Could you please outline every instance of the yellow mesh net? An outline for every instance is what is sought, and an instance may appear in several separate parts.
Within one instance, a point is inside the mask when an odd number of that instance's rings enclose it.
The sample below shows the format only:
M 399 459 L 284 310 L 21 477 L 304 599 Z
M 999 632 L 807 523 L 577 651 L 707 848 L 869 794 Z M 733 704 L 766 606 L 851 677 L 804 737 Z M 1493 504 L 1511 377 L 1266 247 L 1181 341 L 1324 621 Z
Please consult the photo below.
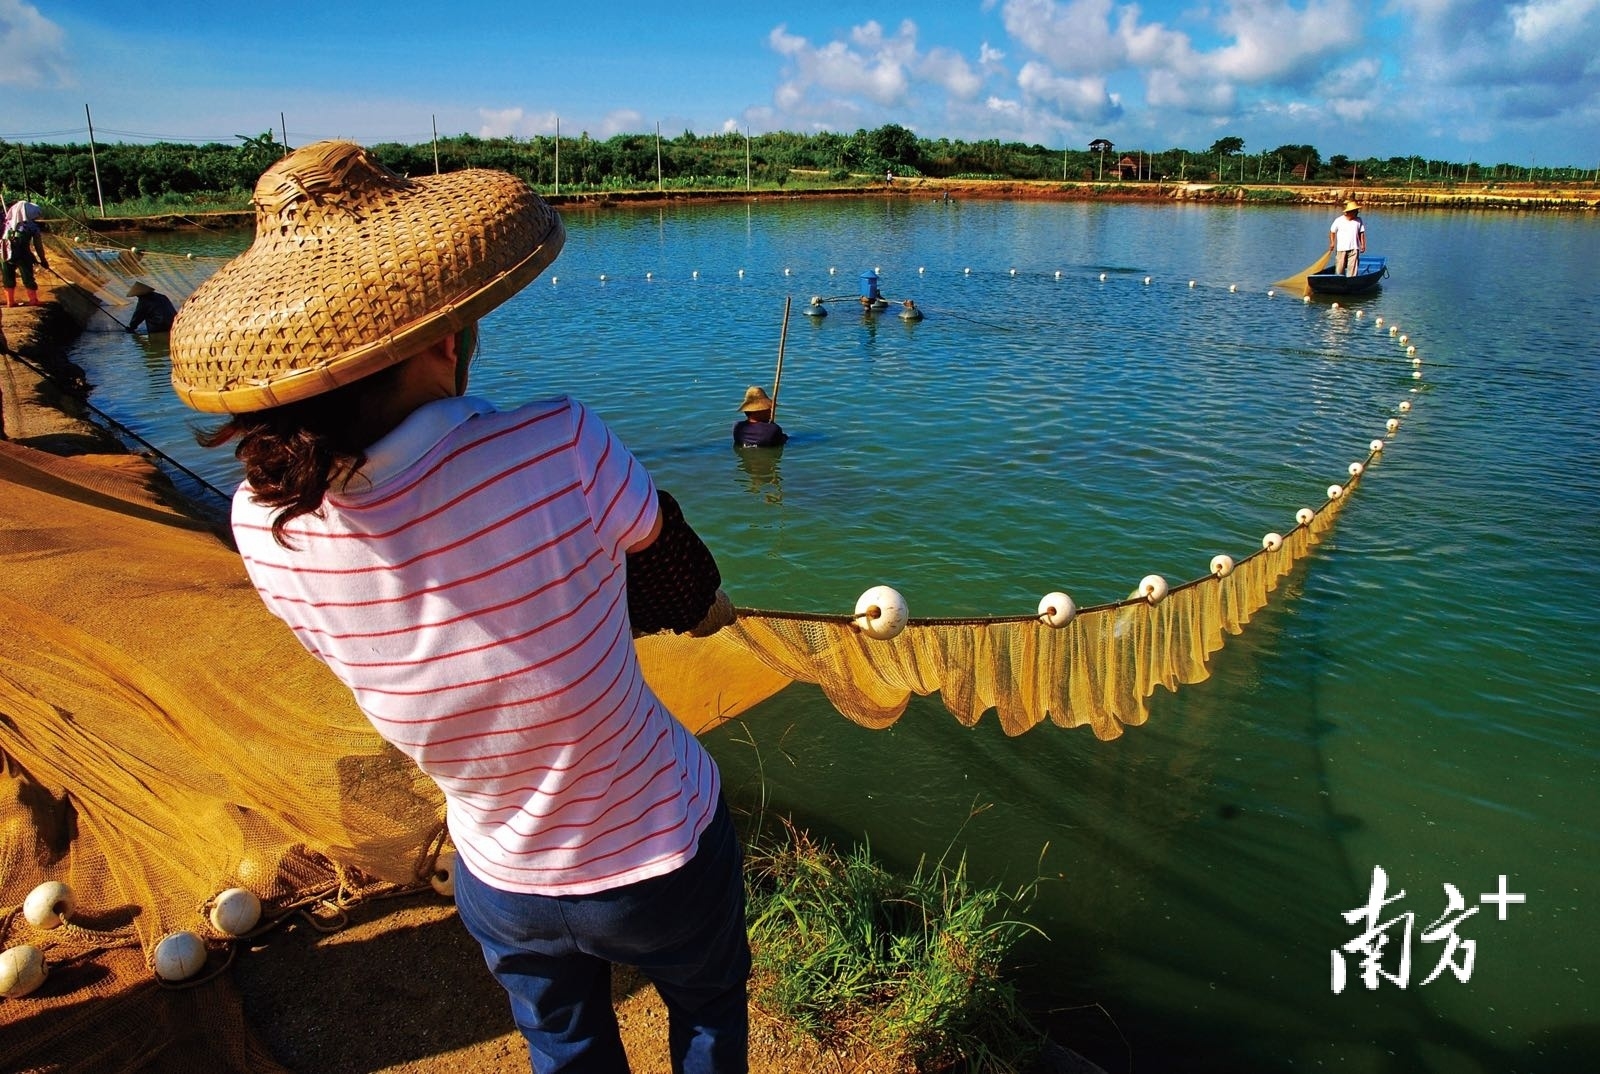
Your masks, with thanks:
M 137 280 L 168 296 L 175 305 L 181 305 L 198 286 L 225 264 L 228 258 L 168 254 L 85 241 L 82 236 L 46 233 L 45 240 L 51 268 L 60 279 L 75 286 L 58 290 L 55 297 L 79 321 L 89 327 L 97 326 L 97 315 L 125 327 L 136 300 L 127 294 L 129 286 Z

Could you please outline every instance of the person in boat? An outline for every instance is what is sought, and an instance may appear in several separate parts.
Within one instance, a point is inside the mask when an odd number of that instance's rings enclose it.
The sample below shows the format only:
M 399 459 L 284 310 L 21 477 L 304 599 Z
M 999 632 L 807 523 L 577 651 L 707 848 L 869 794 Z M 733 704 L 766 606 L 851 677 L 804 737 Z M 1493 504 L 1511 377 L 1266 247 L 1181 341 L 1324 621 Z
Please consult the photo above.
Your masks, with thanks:
M 759 386 L 751 386 L 747 390 L 739 408 L 744 417 L 733 426 L 733 440 L 735 447 L 777 447 L 783 445 L 789 437 L 773 419 L 775 401 Z
M 128 288 L 127 295 L 137 300 L 126 330 L 130 333 L 134 333 L 141 324 L 145 324 L 148 334 L 168 332 L 177 314 L 177 310 L 169 298 L 141 281 L 136 281 Z
M 235 442 L 245 479 L 233 498 L 232 531 L 259 597 L 347 685 L 374 728 L 439 785 L 456 858 L 453 892 L 457 913 L 504 989 L 537 1071 L 627 1071 L 611 995 L 612 963 L 639 968 L 665 1001 L 671 1069 L 698 1073 L 747 1071 L 749 962 L 741 850 L 713 758 L 646 683 L 630 634 L 664 631 L 705 636 L 733 621 L 714 560 L 672 499 L 595 412 L 565 394 L 504 411 L 466 391 L 481 319 L 532 281 L 558 254 L 566 234 L 558 214 L 517 176 L 481 168 L 410 179 L 393 173 L 357 144 L 335 141 L 305 145 L 267 168 L 256 186 L 257 241 L 198 288 L 181 309 L 170 335 L 173 388 L 188 406 L 229 417 L 199 438 L 207 447 Z
M 1364 224 L 1359 215 L 1359 204 L 1350 199 L 1345 205 L 1344 212 L 1334 220 L 1330 228 L 1329 251 L 1334 257 L 1335 274 L 1353 276 L 1359 274 L 1359 260 L 1366 247 L 1366 233 Z

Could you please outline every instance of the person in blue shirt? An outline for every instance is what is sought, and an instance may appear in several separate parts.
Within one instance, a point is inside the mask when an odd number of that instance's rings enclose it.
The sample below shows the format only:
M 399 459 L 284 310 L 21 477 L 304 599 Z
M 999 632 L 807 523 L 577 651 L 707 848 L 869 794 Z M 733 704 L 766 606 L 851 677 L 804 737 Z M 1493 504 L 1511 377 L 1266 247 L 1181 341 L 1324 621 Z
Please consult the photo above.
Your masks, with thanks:
M 138 299 L 126 330 L 132 334 L 142 322 L 147 326 L 147 333 L 169 332 L 177 312 L 169 298 L 141 281 L 136 281 L 130 285 L 127 295 Z
M 779 447 L 789 439 L 780 426 L 772 419 L 775 402 L 760 386 L 750 386 L 739 409 L 745 417 L 733 426 L 733 439 L 735 447 Z

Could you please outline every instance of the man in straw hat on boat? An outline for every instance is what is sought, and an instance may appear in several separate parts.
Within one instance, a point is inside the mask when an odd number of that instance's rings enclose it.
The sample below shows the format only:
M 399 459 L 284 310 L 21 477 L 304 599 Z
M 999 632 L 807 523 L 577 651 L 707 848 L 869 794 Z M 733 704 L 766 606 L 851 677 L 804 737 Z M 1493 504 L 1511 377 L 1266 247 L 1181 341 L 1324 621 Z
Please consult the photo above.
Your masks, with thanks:
M 1351 199 L 1345 203 L 1344 212 L 1330 225 L 1329 252 L 1335 256 L 1335 274 L 1356 276 L 1359 271 L 1359 259 L 1366 246 L 1365 227 L 1359 216 L 1359 205 Z
M 701 1073 L 746 1070 L 748 958 L 740 849 L 712 758 L 644 683 L 629 632 L 710 633 L 732 619 L 712 558 L 671 500 L 593 411 L 565 396 L 504 411 L 465 393 L 479 320 L 530 282 L 555 258 L 565 238 L 560 216 L 517 177 L 487 169 L 402 179 L 351 142 L 321 142 L 290 153 L 266 171 L 256 187 L 256 241 L 197 290 L 181 309 L 171 334 L 172 384 L 191 407 L 230 416 L 201 442 L 235 445 L 247 477 L 233 499 L 233 530 L 250 576 L 265 602 L 350 689 L 375 728 L 440 785 L 458 861 L 453 891 L 460 916 L 504 987 L 539 1074 L 628 1070 L 609 994 L 612 963 L 636 966 L 653 981 L 667 1006 L 673 1069 Z

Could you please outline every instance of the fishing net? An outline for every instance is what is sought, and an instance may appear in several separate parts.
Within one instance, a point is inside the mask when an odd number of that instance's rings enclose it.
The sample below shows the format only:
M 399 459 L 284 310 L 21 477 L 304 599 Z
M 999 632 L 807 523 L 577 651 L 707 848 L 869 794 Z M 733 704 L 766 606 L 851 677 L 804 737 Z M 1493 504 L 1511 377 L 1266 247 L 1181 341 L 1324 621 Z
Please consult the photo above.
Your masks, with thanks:
M 170 487 L 149 461 L 135 455 L 61 457 L 0 441 L 0 800 L 0 946 L 34 945 L 43 952 L 51 977 L 27 998 L 0 1000 L 6 1069 L 79 1072 L 153 1069 L 218 1071 L 277 1071 L 253 1042 L 221 970 L 241 942 L 212 925 L 208 912 L 224 889 L 246 887 L 263 901 L 262 931 L 299 914 L 328 914 L 366 898 L 427 887 L 444 839 L 443 802 L 432 782 L 376 735 L 342 686 L 263 608 L 226 536 L 177 507 Z M 1205 679 L 1210 657 L 1248 622 L 1335 519 L 1358 474 L 1273 547 L 1263 547 L 1230 569 L 1174 586 L 1159 602 L 1142 596 L 1082 610 L 1060 628 L 1034 618 L 915 619 L 890 640 L 870 638 L 851 617 L 742 610 L 734 625 L 705 640 L 659 634 L 637 640 L 648 680 L 672 711 L 698 734 L 739 716 L 793 682 L 815 683 L 844 717 L 876 729 L 895 722 L 913 694 L 938 696 L 961 724 L 977 725 L 991 709 L 1004 733 L 1017 736 L 1045 722 L 1111 739 L 1146 720 L 1153 691 Z M 90 250 L 55 239 L 51 263 L 84 290 L 74 301 L 92 317 L 139 278 L 178 298 L 214 268 L 187 257 Z M 180 929 L 204 939 L 210 960 L 179 997 L 151 971 L 158 942 Z M 77 910 L 62 927 L 42 929 L 21 911 L 29 892 L 48 879 L 71 885 Z
M 196 288 L 226 262 L 227 258 L 159 253 L 86 241 L 83 236 L 46 232 L 45 242 L 53 272 L 62 280 L 76 286 L 58 289 L 55 297 L 87 330 L 125 328 L 137 300 L 128 295 L 129 286 L 137 280 L 168 296 L 176 306 L 181 305 Z

